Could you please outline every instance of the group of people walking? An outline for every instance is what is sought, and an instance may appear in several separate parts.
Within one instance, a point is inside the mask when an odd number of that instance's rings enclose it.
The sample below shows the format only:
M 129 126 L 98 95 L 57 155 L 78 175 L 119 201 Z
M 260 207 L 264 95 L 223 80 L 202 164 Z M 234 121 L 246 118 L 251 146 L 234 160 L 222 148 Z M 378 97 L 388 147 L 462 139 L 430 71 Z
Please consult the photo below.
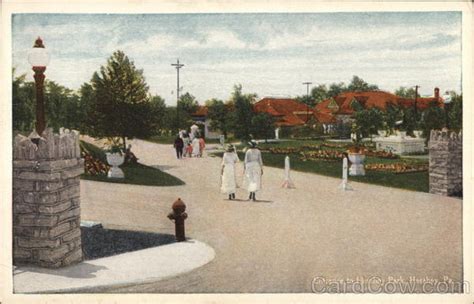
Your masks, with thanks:
M 176 138 L 173 146 L 175 149 L 177 158 L 180 159 L 184 157 L 202 157 L 204 151 L 205 145 L 205 141 L 203 137 L 198 135 L 194 136 L 189 136 L 185 133 L 180 132 Z
M 248 144 L 249 146 L 245 154 L 244 163 L 244 184 L 249 194 L 249 200 L 256 201 L 256 193 L 262 188 L 261 180 L 263 173 L 263 163 L 261 153 L 257 147 L 257 143 L 251 140 Z M 228 145 L 222 159 L 221 168 L 221 192 L 227 194 L 230 201 L 236 198 L 235 194 L 238 186 L 237 184 L 236 171 L 236 165 L 239 161 L 234 145 Z

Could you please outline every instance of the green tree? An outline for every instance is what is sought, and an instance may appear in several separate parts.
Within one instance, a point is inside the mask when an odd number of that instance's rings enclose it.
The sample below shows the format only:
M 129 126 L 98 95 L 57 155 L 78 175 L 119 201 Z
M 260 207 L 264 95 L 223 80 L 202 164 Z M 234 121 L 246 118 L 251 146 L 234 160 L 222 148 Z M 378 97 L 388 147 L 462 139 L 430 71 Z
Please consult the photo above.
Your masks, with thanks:
M 264 138 L 266 143 L 267 139 L 272 137 L 274 133 L 274 125 L 275 121 L 274 119 L 270 114 L 266 113 L 257 113 L 259 114 L 255 114 L 252 118 L 252 129 L 251 131 L 254 138 Z
M 312 98 L 316 104 L 321 102 L 326 99 L 330 97 L 328 89 L 326 85 L 324 84 L 319 84 L 319 85 L 312 88 L 311 90 L 311 94 Z
M 378 130 L 382 129 L 384 121 L 383 112 L 377 108 L 371 108 L 369 109 L 365 109 L 356 111 L 354 116 L 355 120 L 355 125 L 354 130 L 358 138 L 370 137 L 371 135 L 376 134 Z
M 80 105 L 80 99 L 78 95 L 71 90 L 53 81 L 46 81 L 45 86 L 45 104 L 47 125 L 57 131 L 62 127 L 72 129 L 78 129 L 82 121 L 86 115 L 86 109 Z
M 354 75 L 352 79 L 347 88 L 347 91 L 361 92 L 379 90 L 378 86 L 373 84 L 369 84 L 366 82 L 361 78 L 355 75 Z
M 91 115 L 95 125 L 94 132 L 96 136 L 107 137 L 121 137 L 124 149 L 126 148 L 126 138 L 141 137 L 147 137 L 153 134 L 153 117 L 149 115 L 152 110 L 150 101 L 149 90 L 144 78 L 142 70 L 137 69 L 132 61 L 121 51 L 116 51 L 107 61 L 106 66 L 101 66 L 100 71 L 93 74 L 91 82 L 94 92 L 94 106 Z
M 420 123 L 413 107 L 408 107 L 410 108 L 406 108 L 402 109 L 402 121 L 401 130 L 406 131 L 408 135 L 413 135 L 413 131 L 419 128 L 420 127 Z
M 403 113 L 401 109 L 396 105 L 389 103 L 386 108 L 386 110 L 384 114 L 384 119 L 386 130 L 390 135 L 395 128 L 396 128 L 396 122 L 402 120 L 403 120 Z
M 30 132 L 33 130 L 35 117 L 35 102 L 34 98 L 35 90 L 35 84 L 32 82 L 25 82 L 26 75 L 24 74 L 13 78 L 12 83 L 12 107 L 13 117 L 12 126 L 13 130 L 25 132 Z M 12 75 L 14 75 L 15 71 L 14 69 Z
M 338 83 L 332 83 L 329 87 L 328 93 L 329 97 L 334 97 L 346 91 L 347 91 L 347 89 L 346 85 L 342 82 Z
M 394 92 L 394 94 L 400 97 L 406 98 L 410 98 L 414 99 L 416 94 L 416 90 L 412 87 L 408 88 L 401 86 Z M 420 97 L 420 94 L 418 94 L 417 97 Z
M 216 99 L 212 99 L 205 102 L 208 109 L 208 117 L 210 120 L 210 124 L 211 128 L 220 130 L 226 139 L 228 134 L 232 126 L 231 121 L 231 117 L 229 109 L 229 106 L 225 104 L 222 100 Z
M 191 114 L 195 113 L 198 109 L 199 105 L 195 97 L 188 92 L 180 96 L 178 109 L 179 113 L 179 119 L 178 124 L 175 129 L 185 129 L 189 127 L 193 122 Z
M 454 92 L 450 92 L 451 98 L 451 102 L 447 104 L 446 105 L 446 111 L 448 111 L 448 128 L 457 132 L 458 132 L 463 129 L 462 128 L 462 112 L 463 114 L 462 107 L 462 94 L 460 95 Z
M 252 119 L 254 114 L 253 109 L 253 102 L 257 96 L 254 94 L 242 94 L 242 85 L 235 85 L 234 90 L 232 94 L 231 103 L 234 105 L 235 109 L 233 116 L 233 121 L 232 126 L 233 132 L 235 137 L 243 141 L 249 140 L 251 136 Z
M 445 114 L 443 109 L 439 107 L 437 101 L 431 101 L 427 109 L 423 111 L 422 116 L 422 120 L 421 125 L 423 132 L 423 136 L 428 140 L 430 136 L 431 130 L 435 130 L 442 129 L 445 125 Z

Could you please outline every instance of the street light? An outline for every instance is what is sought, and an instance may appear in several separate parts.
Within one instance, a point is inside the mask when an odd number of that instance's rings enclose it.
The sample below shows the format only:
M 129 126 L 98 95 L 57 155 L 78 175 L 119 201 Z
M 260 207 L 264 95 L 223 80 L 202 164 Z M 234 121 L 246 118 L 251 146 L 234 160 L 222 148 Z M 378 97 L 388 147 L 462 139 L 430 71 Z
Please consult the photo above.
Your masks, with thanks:
M 444 105 L 445 121 L 445 127 L 448 128 L 449 124 L 449 119 L 448 112 L 449 106 L 452 100 L 451 100 L 452 98 L 448 91 L 446 91 L 444 95 L 442 97 L 444 101 Z
M 28 56 L 28 60 L 31 65 L 34 72 L 34 77 L 36 85 L 36 120 L 35 129 L 38 136 L 41 136 L 45 128 L 46 124 L 45 118 L 44 95 L 44 81 L 45 77 L 44 72 L 49 62 L 50 57 L 43 44 L 42 38 L 38 37 L 35 42 L 33 48 L 29 51 Z

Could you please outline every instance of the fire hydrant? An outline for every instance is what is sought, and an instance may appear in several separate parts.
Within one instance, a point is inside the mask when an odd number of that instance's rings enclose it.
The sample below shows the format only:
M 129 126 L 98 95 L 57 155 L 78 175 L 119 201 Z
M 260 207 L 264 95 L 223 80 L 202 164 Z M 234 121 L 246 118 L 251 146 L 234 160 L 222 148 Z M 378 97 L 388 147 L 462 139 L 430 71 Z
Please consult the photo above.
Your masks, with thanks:
M 168 218 L 175 221 L 175 230 L 176 240 L 179 242 L 184 241 L 186 240 L 185 235 L 185 227 L 184 222 L 187 217 L 187 213 L 185 212 L 186 208 L 186 206 L 183 201 L 179 198 L 172 205 L 173 212 L 168 214 Z

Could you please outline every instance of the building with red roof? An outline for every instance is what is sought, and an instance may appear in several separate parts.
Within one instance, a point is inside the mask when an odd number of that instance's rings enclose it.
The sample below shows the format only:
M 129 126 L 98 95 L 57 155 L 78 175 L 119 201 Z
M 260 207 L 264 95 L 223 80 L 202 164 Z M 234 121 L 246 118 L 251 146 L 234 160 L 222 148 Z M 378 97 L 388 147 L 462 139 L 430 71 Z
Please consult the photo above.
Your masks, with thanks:
M 281 126 L 290 127 L 303 125 L 307 122 L 314 117 L 314 109 L 302 103 L 290 98 L 282 98 L 264 97 L 259 101 L 254 104 L 254 111 L 258 113 L 267 113 L 275 118 L 275 125 L 278 127 L 283 127 Z
M 366 109 L 375 108 L 385 111 L 389 105 L 397 106 L 407 108 L 416 106 L 419 111 L 425 110 L 432 102 L 436 102 L 440 107 L 444 107 L 444 103 L 439 94 L 439 88 L 434 88 L 434 97 L 419 97 L 415 99 L 409 98 L 402 98 L 392 93 L 381 91 L 355 92 L 346 92 L 336 96 L 327 99 L 316 105 L 315 110 L 315 115 L 322 124 L 335 124 L 339 122 L 345 123 L 349 121 L 357 108 L 356 104 L 357 104 Z

